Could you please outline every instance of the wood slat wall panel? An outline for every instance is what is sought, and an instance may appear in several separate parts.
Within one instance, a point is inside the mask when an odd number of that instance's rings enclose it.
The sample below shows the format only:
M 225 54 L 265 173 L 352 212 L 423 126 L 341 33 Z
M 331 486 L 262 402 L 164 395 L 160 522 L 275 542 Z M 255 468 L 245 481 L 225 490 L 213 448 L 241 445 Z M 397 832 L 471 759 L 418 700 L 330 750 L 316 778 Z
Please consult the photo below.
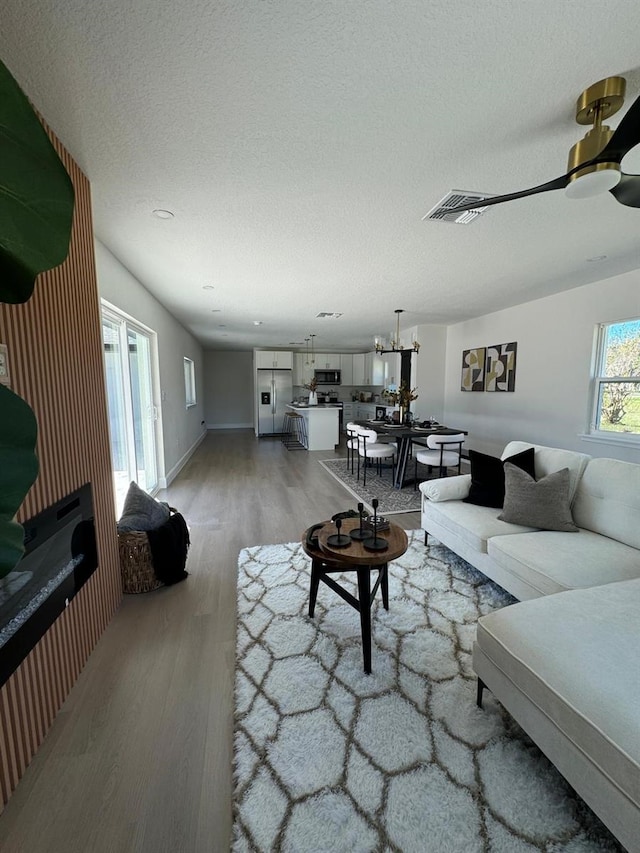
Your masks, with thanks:
M 92 650 L 121 600 L 121 593 L 102 351 L 100 312 L 95 266 L 89 181 L 52 132 L 48 132 L 75 186 L 76 198 L 73 230 L 68 258 L 61 266 L 38 277 L 32 298 L 23 305 L 0 305 L 0 340 L 8 345 L 13 390 L 29 402 L 37 416 L 40 474 L 17 514 L 22 522 L 87 482 L 92 483 L 99 567 L 72 602 L 0 691 L 0 810 L 4 806 L 46 734 Z

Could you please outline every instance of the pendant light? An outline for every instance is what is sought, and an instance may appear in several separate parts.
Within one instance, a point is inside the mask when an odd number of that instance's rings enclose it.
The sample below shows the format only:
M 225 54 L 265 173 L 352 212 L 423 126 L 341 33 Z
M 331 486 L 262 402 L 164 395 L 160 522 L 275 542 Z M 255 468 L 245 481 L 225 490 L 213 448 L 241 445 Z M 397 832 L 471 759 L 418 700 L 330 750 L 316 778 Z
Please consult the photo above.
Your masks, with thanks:
M 376 336 L 374 340 L 375 346 L 376 353 L 389 353 L 402 351 L 404 348 L 400 341 L 400 331 L 399 326 L 400 318 L 400 314 L 404 313 L 404 309 L 396 309 L 394 313 L 396 314 L 396 329 L 390 333 L 390 349 L 385 348 L 385 342 L 380 336 Z M 415 335 L 412 335 L 412 351 L 418 353 L 421 344 L 415 339 Z

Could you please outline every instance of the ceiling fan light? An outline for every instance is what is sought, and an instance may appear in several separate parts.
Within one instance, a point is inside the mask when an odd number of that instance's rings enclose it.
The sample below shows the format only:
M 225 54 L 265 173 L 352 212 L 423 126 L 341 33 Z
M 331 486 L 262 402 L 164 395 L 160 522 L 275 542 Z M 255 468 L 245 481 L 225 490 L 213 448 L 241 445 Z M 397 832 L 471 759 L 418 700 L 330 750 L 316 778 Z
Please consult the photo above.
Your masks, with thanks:
M 599 163 L 591 166 L 571 177 L 565 189 L 565 195 L 572 199 L 583 199 L 601 194 L 610 190 L 619 183 L 621 177 L 620 166 L 616 163 Z

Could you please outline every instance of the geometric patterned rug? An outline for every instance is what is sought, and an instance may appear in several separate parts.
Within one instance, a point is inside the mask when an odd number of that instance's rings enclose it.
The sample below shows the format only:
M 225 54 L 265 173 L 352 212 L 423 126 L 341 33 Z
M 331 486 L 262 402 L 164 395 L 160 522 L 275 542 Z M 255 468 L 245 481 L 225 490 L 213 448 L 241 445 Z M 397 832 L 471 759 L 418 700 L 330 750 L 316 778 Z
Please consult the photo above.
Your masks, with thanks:
M 290 851 L 294 853 L 427 853 L 603 853 L 623 850 L 527 736 L 486 690 L 482 710 L 475 705 L 475 678 L 470 662 L 477 617 L 515 601 L 504 591 L 436 541 L 425 550 L 422 531 L 414 531 L 407 552 L 389 565 L 389 612 L 377 598 L 372 609 L 372 674 L 364 675 L 358 613 L 321 583 L 313 620 L 307 614 L 311 564 L 298 543 L 246 548 L 239 555 L 234 737 L 233 851 Z M 347 587 L 353 577 L 347 572 L 338 579 Z
M 379 502 L 378 513 L 382 515 L 389 515 L 407 512 L 420 511 L 421 501 L 421 491 L 413 489 L 412 485 L 407 486 L 400 490 L 395 489 L 392 484 L 390 467 L 383 467 L 381 477 L 375 471 L 367 472 L 367 486 L 363 487 L 362 476 L 359 481 L 355 475 L 351 473 L 345 458 L 332 459 L 319 461 L 320 465 L 324 468 L 348 490 L 355 498 L 353 509 L 358 501 L 362 501 L 369 512 L 374 512 L 371 503 L 372 499 L 377 498 Z M 426 466 L 419 465 L 418 474 L 420 481 L 429 477 Z M 409 462 L 407 475 L 413 477 L 414 463 Z

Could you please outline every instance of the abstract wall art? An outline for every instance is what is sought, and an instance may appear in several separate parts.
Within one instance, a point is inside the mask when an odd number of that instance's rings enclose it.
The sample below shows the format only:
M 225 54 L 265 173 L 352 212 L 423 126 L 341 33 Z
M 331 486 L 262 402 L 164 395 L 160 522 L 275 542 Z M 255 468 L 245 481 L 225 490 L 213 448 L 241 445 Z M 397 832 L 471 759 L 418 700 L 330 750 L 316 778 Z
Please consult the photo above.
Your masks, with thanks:
M 515 390 L 516 363 L 517 343 L 512 342 L 486 347 L 485 378 L 484 390 L 489 391 L 498 391 L 511 392 Z
M 486 348 L 482 347 L 463 351 L 462 363 L 461 386 L 461 391 L 483 391 L 485 383 L 485 362 Z

